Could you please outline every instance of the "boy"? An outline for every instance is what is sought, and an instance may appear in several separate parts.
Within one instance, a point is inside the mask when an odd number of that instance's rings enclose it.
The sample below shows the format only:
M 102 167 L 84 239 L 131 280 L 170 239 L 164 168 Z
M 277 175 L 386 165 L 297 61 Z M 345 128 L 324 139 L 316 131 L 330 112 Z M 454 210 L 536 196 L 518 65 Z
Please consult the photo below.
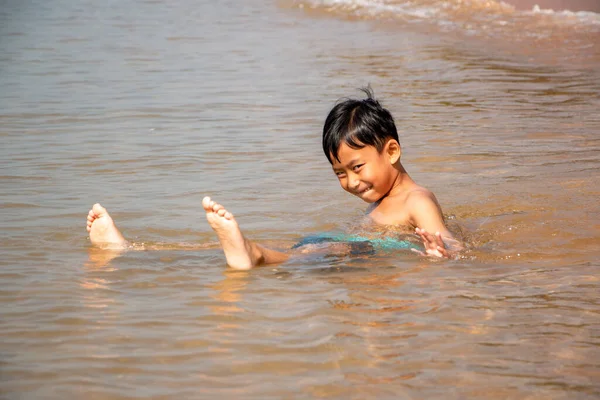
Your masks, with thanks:
M 326 119 L 323 130 L 323 149 L 343 189 L 370 204 L 366 212 L 376 224 L 411 226 L 422 240 L 427 255 L 448 258 L 451 254 L 445 243 L 452 246 L 453 250 L 461 250 L 460 245 L 445 226 L 441 209 L 433 193 L 415 183 L 410 177 L 400 162 L 401 148 L 393 117 L 374 97 L 371 89 L 363 89 L 368 98 L 361 100 L 347 99 L 335 105 Z M 245 238 L 232 214 L 206 196 L 202 202 L 208 222 L 216 233 L 224 251 L 228 265 L 236 269 L 248 269 L 263 264 L 281 263 L 289 258 L 288 254 L 266 248 Z M 88 214 L 87 229 L 93 244 L 106 244 L 118 248 L 125 248 L 127 243 L 104 208 L 97 203 Z

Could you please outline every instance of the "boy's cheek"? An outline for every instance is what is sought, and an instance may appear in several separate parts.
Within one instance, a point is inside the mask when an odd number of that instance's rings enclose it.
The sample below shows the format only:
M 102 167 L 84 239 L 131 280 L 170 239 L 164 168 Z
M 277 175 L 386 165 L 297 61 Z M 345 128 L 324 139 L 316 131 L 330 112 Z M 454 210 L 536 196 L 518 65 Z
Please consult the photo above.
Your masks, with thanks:
M 352 194 L 355 194 L 351 192 L 348 188 L 347 184 L 343 183 L 340 180 L 340 185 L 343 190 Z

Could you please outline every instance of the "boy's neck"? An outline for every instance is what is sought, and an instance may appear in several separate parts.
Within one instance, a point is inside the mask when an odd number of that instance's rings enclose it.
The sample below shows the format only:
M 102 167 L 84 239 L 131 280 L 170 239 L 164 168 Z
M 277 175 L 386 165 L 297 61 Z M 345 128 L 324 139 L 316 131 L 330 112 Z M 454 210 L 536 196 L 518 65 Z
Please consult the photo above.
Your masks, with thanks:
M 393 165 L 397 172 L 397 175 L 393 183 L 391 188 L 388 193 L 376 202 L 371 204 L 367 209 L 367 213 L 371 212 L 387 199 L 396 197 L 400 197 L 404 195 L 411 189 L 416 185 L 412 179 L 399 161 Z
M 399 160 L 398 160 L 394 167 L 398 172 L 398 174 L 390 190 L 379 202 L 383 200 L 388 197 L 393 197 L 401 194 L 406 191 L 410 187 L 414 185 L 414 182 L 405 169 Z

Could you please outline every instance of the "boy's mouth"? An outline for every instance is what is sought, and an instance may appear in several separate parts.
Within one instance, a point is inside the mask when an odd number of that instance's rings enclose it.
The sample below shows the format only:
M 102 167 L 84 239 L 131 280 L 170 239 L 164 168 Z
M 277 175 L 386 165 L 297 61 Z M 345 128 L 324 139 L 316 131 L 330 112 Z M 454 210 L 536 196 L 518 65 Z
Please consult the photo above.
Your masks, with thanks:
M 359 195 L 362 195 L 366 193 L 368 191 L 372 189 L 372 186 L 368 186 L 368 187 L 360 191 L 355 192 Z

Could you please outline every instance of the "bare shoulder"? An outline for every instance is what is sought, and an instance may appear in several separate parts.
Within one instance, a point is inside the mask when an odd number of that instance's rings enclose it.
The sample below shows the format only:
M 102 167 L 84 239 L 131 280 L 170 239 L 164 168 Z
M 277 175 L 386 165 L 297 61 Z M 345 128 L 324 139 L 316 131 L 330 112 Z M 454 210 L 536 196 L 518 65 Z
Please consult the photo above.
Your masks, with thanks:
M 439 232 L 444 240 L 446 248 L 455 251 L 461 250 L 463 246 L 460 242 L 456 240 L 451 232 L 446 227 L 442 210 L 434 194 L 429 190 L 419 186 L 408 194 L 406 203 L 409 210 L 411 223 L 416 227 L 426 232 L 432 233 Z
M 407 206 L 415 206 L 422 205 L 425 200 L 425 204 L 432 202 L 439 208 L 439 205 L 435 196 L 434 193 L 426 188 L 417 185 L 407 194 L 406 201 Z
M 440 206 L 433 192 L 421 186 L 417 186 L 407 194 L 406 203 L 406 208 L 410 216 L 411 223 L 415 226 L 423 228 L 427 230 L 436 231 L 445 230 L 442 211 Z

